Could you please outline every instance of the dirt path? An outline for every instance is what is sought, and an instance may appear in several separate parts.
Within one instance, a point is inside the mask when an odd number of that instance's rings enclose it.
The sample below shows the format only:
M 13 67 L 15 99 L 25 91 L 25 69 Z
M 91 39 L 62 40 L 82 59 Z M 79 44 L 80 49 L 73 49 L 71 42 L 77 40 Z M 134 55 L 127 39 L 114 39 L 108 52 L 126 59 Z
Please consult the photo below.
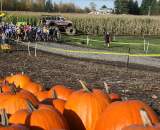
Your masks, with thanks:
M 122 62 L 127 64 L 128 58 L 128 54 L 110 54 L 110 52 L 106 52 L 102 50 L 98 50 L 94 49 L 80 47 L 69 45 L 60 44 L 54 43 L 39 43 L 37 47 L 40 50 L 53 53 L 62 55 L 67 56 L 79 58 L 91 59 L 98 60 L 106 61 L 117 62 Z M 132 64 L 136 64 L 148 66 L 153 67 L 160 68 L 160 58 L 145 57 L 141 56 L 142 57 L 136 56 L 131 56 L 133 57 L 129 57 L 129 63 Z M 35 43 L 33 43 L 29 45 L 35 48 Z M 24 43 L 22 44 L 26 45 L 29 43 Z

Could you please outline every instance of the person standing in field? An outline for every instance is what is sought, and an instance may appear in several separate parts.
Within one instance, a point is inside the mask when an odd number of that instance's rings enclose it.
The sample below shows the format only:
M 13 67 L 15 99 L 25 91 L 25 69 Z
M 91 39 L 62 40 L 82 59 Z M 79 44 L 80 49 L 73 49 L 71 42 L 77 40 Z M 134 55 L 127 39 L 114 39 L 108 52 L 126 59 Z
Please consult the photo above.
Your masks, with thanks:
M 111 36 L 109 32 L 104 32 L 104 37 L 105 43 L 109 49 L 111 41 Z

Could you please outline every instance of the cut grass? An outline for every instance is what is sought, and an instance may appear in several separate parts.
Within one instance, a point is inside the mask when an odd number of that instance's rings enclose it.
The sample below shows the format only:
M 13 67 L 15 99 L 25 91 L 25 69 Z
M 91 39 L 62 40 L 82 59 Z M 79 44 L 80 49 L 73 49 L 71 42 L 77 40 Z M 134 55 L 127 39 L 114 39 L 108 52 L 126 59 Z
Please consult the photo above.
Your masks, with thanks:
M 87 37 L 86 35 L 74 36 L 68 36 L 64 35 L 63 34 L 62 39 L 63 37 L 62 42 L 69 43 L 86 47 L 92 48 L 101 49 L 109 51 L 124 53 L 128 53 L 129 47 L 130 49 L 130 53 L 135 54 L 143 54 L 147 52 L 144 52 L 144 41 L 143 37 L 139 37 L 121 36 L 116 36 L 112 43 L 110 48 L 107 48 L 104 41 L 103 36 L 88 36 L 90 40 L 89 39 L 89 43 L 87 46 Z M 149 42 L 148 54 L 159 54 L 160 52 L 160 37 L 146 37 L 146 42 Z M 147 49 L 147 44 L 146 47 Z

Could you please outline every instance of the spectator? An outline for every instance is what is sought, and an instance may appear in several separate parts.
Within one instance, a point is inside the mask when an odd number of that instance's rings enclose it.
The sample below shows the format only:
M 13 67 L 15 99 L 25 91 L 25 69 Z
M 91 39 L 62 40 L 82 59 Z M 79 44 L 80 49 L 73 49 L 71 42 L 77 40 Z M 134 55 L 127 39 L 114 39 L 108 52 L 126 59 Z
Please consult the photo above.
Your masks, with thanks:
M 105 43 L 109 49 L 110 46 L 111 40 L 111 37 L 109 32 L 104 32 L 104 37 Z
M 5 32 L 4 34 L 3 32 L 1 36 L 2 38 L 2 44 L 5 44 L 6 38 Z

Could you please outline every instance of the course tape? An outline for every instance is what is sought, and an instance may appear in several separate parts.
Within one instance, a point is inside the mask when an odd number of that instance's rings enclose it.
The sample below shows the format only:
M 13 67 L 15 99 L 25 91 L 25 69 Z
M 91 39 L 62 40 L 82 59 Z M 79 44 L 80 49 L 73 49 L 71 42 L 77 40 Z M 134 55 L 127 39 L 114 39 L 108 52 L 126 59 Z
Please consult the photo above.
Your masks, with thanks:
M 111 45 L 112 43 L 117 44 L 124 44 L 122 45 L 126 44 L 124 45 L 131 45 L 129 44 L 134 45 L 136 46 L 140 44 L 143 45 L 145 44 L 141 42 L 136 43 L 132 43 L 118 42 L 112 42 Z M 105 41 L 98 40 L 90 39 L 89 37 L 89 41 L 97 42 L 101 43 L 105 43 Z M 71 39 L 80 40 L 87 41 L 87 37 L 86 39 L 80 38 L 70 37 Z M 159 47 L 159 45 L 151 44 L 149 45 L 151 46 L 155 46 Z
M 75 53 L 86 54 L 90 54 L 105 55 L 112 55 L 123 56 L 138 57 L 160 57 L 160 54 L 136 54 L 122 53 L 113 52 L 105 51 L 106 52 L 102 51 L 91 51 L 87 50 L 89 51 L 85 50 L 87 51 L 75 50 L 71 50 L 59 48 L 52 47 L 50 46 L 46 46 L 52 49 L 53 50 L 65 52 L 70 53 Z M 22 42 L 20 43 L 22 43 L 26 45 L 28 45 L 26 43 Z M 44 45 L 45 46 L 42 45 L 40 46 L 47 47 Z M 36 47 L 32 45 L 30 45 L 33 47 Z M 38 50 L 39 46 L 38 48 L 39 44 L 37 47 Z
M 86 54 L 90 54 L 105 55 L 114 55 L 123 56 L 138 57 L 160 57 L 160 54 L 136 54 L 122 53 L 111 52 L 105 51 L 107 52 L 101 51 L 87 51 L 73 50 L 69 50 L 58 48 L 54 48 L 52 47 L 53 50 L 65 52 L 70 53 L 75 53 Z

